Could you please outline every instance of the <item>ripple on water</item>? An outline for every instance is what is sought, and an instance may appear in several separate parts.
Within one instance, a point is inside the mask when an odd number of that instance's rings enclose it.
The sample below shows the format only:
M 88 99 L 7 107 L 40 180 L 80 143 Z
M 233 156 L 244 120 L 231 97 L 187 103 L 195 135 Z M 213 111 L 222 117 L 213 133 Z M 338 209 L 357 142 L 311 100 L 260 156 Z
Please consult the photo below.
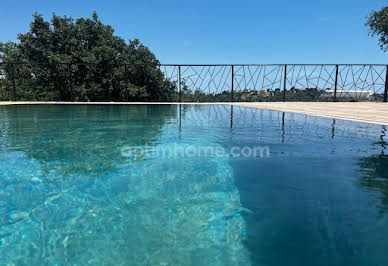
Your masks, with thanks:
M 147 159 L 118 166 L 116 170 L 98 174 L 83 173 L 75 175 L 64 176 L 55 171 L 41 172 L 39 163 L 28 158 L 20 152 L 1 153 L 1 160 L 8 162 L 0 166 L 2 175 L 0 180 L 3 191 L 0 195 L 1 235 L 1 245 L 0 256 L 10 263 L 23 264 L 76 264 L 132 264 L 164 265 L 199 264 L 226 265 L 238 262 L 249 264 L 248 255 L 242 241 L 245 234 L 245 224 L 240 214 L 240 205 L 239 196 L 227 158 L 193 158 L 189 160 L 171 159 Z

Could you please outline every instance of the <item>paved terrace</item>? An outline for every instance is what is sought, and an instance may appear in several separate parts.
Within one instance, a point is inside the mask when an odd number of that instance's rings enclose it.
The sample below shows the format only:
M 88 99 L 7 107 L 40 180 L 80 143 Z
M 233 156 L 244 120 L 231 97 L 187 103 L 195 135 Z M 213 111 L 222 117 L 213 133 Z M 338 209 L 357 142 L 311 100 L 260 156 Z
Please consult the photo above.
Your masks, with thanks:
M 319 116 L 372 123 L 379 124 L 388 125 L 388 103 L 360 102 L 301 102 L 235 102 L 234 105 L 250 107 L 267 109 L 279 111 L 305 114 Z M 0 105 L 31 104 L 180 104 L 178 103 L 156 103 L 128 102 L 124 103 L 112 102 L 75 102 L 0 102 Z M 214 104 L 231 104 L 229 103 L 211 103 Z M 184 104 L 199 104 L 197 103 L 181 103 Z M 203 105 L 207 103 L 199 103 Z
M 350 120 L 379 124 L 388 125 L 388 103 L 362 102 L 259 102 L 255 103 L 235 103 L 236 105 L 267 109 L 287 112 L 291 112 L 311 115 Z

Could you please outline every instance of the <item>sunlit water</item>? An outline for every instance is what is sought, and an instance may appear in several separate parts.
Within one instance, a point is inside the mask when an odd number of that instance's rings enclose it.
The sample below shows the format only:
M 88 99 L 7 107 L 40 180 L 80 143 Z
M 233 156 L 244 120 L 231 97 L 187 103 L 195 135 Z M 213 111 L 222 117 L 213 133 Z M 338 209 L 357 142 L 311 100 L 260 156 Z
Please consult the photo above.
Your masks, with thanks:
M 151 105 L 99 106 L 42 105 L 38 106 L 0 106 L 0 265 L 266 265 L 388 265 L 388 162 L 385 138 L 386 128 L 382 126 L 272 111 L 223 105 Z M 224 153 L 194 153 L 197 147 Z M 261 152 L 255 156 L 248 154 L 249 148 L 259 147 Z M 248 151 L 238 155 L 230 152 L 235 147 Z M 146 150 L 141 155 L 133 151 L 142 150 Z

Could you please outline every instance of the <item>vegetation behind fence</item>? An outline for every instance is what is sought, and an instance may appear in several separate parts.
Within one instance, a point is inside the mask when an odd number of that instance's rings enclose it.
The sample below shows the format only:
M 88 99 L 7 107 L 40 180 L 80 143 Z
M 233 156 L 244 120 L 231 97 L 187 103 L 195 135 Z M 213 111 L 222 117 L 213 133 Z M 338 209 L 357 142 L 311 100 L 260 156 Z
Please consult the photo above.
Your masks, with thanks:
M 162 64 L 154 70 L 148 70 L 143 73 L 140 69 L 128 64 L 88 64 L 82 63 L 37 64 L 14 62 L 1 62 L 0 67 L 0 100 L 59 101 L 141 101 L 204 102 L 255 101 L 387 101 L 388 79 L 388 65 L 334 64 L 260 64 L 212 65 Z M 151 72 L 153 77 L 141 76 Z

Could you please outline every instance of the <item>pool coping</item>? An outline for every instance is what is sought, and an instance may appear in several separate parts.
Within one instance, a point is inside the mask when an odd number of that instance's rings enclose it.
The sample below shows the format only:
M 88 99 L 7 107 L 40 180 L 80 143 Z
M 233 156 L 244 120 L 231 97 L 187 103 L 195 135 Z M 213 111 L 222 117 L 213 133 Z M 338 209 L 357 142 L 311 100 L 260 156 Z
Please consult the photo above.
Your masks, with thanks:
M 186 102 L 182 103 L 176 102 L 72 102 L 34 101 L 13 101 L 1 102 L 0 100 L 0 106 L 11 105 L 41 105 L 45 104 L 62 105 L 141 105 L 152 104 L 156 105 L 165 104 L 183 104 L 187 105 L 198 104 L 207 104 L 230 105 L 254 108 L 264 109 L 282 112 L 295 113 L 330 118 L 331 118 L 383 125 L 388 125 L 388 103 L 366 102 L 232 102 L 205 102 L 201 103 L 195 102 Z

